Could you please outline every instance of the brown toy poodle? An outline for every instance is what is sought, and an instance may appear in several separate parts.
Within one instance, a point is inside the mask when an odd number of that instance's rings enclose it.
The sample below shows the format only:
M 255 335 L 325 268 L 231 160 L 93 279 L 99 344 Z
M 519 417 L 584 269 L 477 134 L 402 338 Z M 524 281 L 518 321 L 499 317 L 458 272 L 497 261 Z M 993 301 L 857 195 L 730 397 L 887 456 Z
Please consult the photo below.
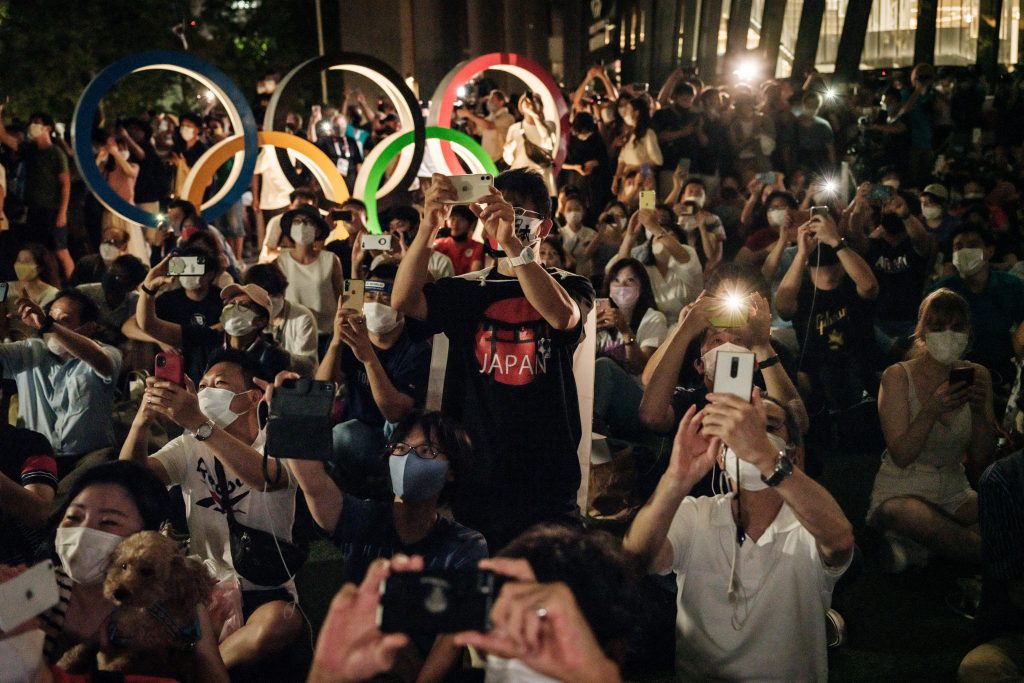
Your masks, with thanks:
M 142 531 L 126 538 L 111 557 L 104 584 L 104 596 L 116 605 L 104 628 L 100 648 L 83 643 L 69 651 L 57 665 L 66 671 L 76 673 L 92 670 L 98 658 L 100 670 L 139 675 L 163 676 L 187 682 L 195 678 L 194 647 L 200 636 L 196 608 L 209 599 L 215 582 L 201 563 L 185 556 L 177 542 L 156 531 Z

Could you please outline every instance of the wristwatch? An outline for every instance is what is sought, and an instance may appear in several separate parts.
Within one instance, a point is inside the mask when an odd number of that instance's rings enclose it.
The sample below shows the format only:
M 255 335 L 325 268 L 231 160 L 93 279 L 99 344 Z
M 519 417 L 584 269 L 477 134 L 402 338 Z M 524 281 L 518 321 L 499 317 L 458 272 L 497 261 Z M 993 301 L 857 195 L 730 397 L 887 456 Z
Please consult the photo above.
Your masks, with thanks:
M 784 449 L 779 451 L 776 460 L 775 469 L 769 478 L 761 475 L 762 481 L 769 486 L 773 487 L 777 486 L 790 476 L 793 472 L 793 461 Z
M 836 246 L 833 248 L 835 252 L 839 253 L 838 252 L 848 247 L 848 244 L 845 237 L 840 239 Z
M 194 436 L 197 441 L 206 441 L 212 434 L 215 423 L 212 419 L 209 419 L 199 426 L 194 432 Z
M 531 263 L 535 261 L 535 251 L 530 247 L 528 246 L 523 248 L 519 256 L 517 257 L 508 257 L 508 263 L 511 267 L 515 267 Z

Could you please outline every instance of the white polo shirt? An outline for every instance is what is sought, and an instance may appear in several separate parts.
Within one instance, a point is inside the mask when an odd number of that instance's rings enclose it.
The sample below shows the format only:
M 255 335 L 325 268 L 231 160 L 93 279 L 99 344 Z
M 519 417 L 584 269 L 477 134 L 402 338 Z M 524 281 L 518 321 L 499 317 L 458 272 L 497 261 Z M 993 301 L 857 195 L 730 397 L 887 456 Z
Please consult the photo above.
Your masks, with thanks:
M 677 621 L 676 680 L 699 680 L 824 681 L 828 675 L 825 624 L 825 614 L 831 603 L 832 589 L 850 564 L 836 568 L 827 567 L 819 555 L 814 537 L 801 524 L 785 503 L 774 521 L 755 543 L 749 537 L 738 549 L 730 495 L 685 499 L 678 509 L 667 534 L 673 550 L 673 569 L 677 574 Z M 736 551 L 737 590 L 733 600 L 727 596 L 734 547 Z

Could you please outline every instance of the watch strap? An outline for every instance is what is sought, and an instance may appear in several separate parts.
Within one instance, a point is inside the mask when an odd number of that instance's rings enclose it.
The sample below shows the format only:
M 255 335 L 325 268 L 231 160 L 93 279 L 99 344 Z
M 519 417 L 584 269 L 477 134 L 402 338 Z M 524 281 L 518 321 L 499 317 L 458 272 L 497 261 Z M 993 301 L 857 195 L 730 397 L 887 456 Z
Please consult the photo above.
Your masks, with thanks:
M 792 461 L 785 451 L 780 451 L 776 460 L 776 466 L 774 471 L 769 477 L 761 476 L 762 481 L 770 487 L 775 487 L 780 484 L 792 474 L 794 465 Z
M 213 419 L 209 419 L 200 425 L 193 434 L 197 441 L 205 441 L 212 435 L 213 429 L 216 425 Z
M 774 355 L 758 363 L 758 368 L 762 370 L 771 367 L 780 363 L 780 358 L 778 355 Z
M 47 314 L 44 318 L 42 326 L 38 330 L 40 334 L 45 334 L 51 332 L 55 323 L 55 321 L 51 316 Z
M 845 238 L 841 238 L 837 245 L 834 247 L 834 251 L 838 253 L 840 251 L 848 247 L 848 243 Z
M 515 267 L 531 263 L 536 259 L 532 248 L 528 247 L 524 247 L 519 256 L 513 257 L 507 257 L 510 266 Z

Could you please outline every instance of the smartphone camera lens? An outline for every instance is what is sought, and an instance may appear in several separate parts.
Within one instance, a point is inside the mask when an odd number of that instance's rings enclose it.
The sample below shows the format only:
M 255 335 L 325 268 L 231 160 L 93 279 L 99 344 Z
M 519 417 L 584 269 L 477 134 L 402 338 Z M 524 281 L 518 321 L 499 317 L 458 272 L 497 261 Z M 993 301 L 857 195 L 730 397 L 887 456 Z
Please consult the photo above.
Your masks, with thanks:
M 162 368 L 166 366 L 166 360 L 163 356 L 158 356 L 156 360 L 156 362 L 157 366 Z

